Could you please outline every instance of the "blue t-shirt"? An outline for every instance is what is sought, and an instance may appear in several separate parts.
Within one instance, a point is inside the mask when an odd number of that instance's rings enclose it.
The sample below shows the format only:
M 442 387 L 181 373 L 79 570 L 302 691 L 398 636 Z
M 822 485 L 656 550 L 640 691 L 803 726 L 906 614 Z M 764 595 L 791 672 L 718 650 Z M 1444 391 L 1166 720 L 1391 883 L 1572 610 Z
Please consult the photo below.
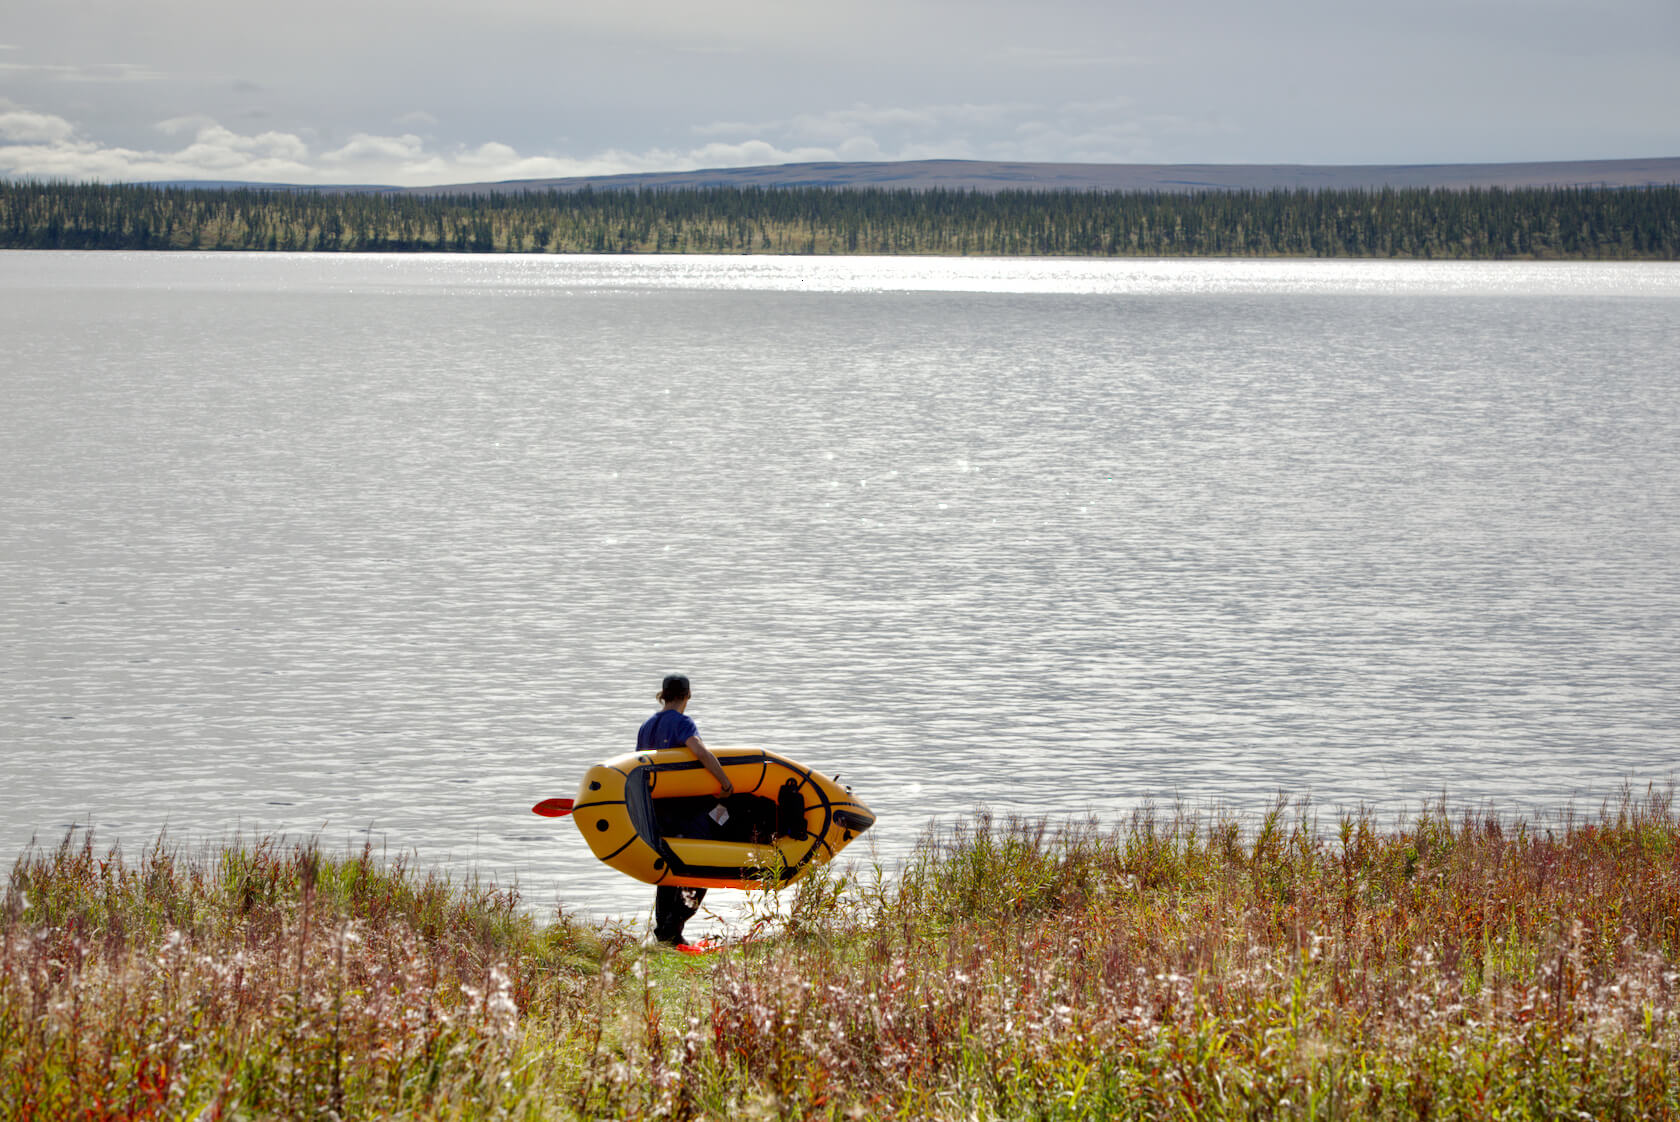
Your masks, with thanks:
M 683 746 L 690 737 L 697 735 L 697 727 L 694 721 L 681 712 L 673 709 L 665 709 L 654 714 L 640 728 L 637 739 L 637 751 L 655 751 L 676 746 Z

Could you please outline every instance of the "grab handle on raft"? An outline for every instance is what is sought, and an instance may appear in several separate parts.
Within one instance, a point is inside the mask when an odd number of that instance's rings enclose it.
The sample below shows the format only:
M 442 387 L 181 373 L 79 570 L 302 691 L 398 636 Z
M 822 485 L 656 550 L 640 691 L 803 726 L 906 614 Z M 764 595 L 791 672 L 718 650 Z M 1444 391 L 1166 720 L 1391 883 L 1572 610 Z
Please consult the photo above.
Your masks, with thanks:
M 804 800 L 798 789 L 798 780 L 789 777 L 778 791 L 776 833 L 796 841 L 806 840 L 808 836 Z

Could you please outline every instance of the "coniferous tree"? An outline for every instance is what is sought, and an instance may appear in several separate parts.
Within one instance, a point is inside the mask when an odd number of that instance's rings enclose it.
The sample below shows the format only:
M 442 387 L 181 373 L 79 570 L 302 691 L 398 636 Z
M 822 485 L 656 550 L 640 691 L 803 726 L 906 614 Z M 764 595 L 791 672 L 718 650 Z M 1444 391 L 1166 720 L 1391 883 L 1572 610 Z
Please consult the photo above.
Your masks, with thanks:
M 630 253 L 634 252 L 1013 254 L 1104 256 L 1253 256 L 1675 259 L 1680 256 L 1680 187 L 1631 189 L 1302 191 L 1166 193 L 1007 192 L 727 188 L 660 191 L 544 191 L 491 195 L 369 194 L 254 190 L 228 191 L 0 182 L 0 247 L 35 248 Z

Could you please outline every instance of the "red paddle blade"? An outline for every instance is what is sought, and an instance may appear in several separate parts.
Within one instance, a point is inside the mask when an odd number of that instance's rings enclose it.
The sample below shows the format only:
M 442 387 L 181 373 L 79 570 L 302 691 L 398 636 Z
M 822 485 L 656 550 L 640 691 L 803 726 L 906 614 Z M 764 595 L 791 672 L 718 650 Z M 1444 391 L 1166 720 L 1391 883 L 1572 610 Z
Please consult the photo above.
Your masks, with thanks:
M 549 798 L 538 803 L 531 808 L 534 814 L 549 817 L 562 817 L 571 813 L 575 800 L 564 798 Z

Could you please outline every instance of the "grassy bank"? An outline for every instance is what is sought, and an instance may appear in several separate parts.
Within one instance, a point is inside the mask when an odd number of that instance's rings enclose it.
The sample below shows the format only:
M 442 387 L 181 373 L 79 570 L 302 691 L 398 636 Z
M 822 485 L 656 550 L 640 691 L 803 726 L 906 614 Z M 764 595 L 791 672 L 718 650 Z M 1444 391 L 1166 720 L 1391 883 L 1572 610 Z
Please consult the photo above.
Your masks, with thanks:
M 0 1104 L 9 1118 L 1167 1117 L 1680 1118 L 1680 816 L 1657 792 L 1587 818 L 1536 825 L 1439 810 L 1387 829 L 1365 816 L 1315 823 L 1308 810 L 1281 805 L 1261 821 L 1140 813 L 1120 825 L 980 822 L 926 839 L 913 861 L 890 880 L 811 877 L 796 887 L 783 932 L 704 959 L 642 948 L 624 932 L 529 916 L 511 890 L 447 883 L 404 866 L 268 842 L 192 855 L 160 845 L 126 859 L 85 844 L 26 854 L 12 872 L 0 959 Z

